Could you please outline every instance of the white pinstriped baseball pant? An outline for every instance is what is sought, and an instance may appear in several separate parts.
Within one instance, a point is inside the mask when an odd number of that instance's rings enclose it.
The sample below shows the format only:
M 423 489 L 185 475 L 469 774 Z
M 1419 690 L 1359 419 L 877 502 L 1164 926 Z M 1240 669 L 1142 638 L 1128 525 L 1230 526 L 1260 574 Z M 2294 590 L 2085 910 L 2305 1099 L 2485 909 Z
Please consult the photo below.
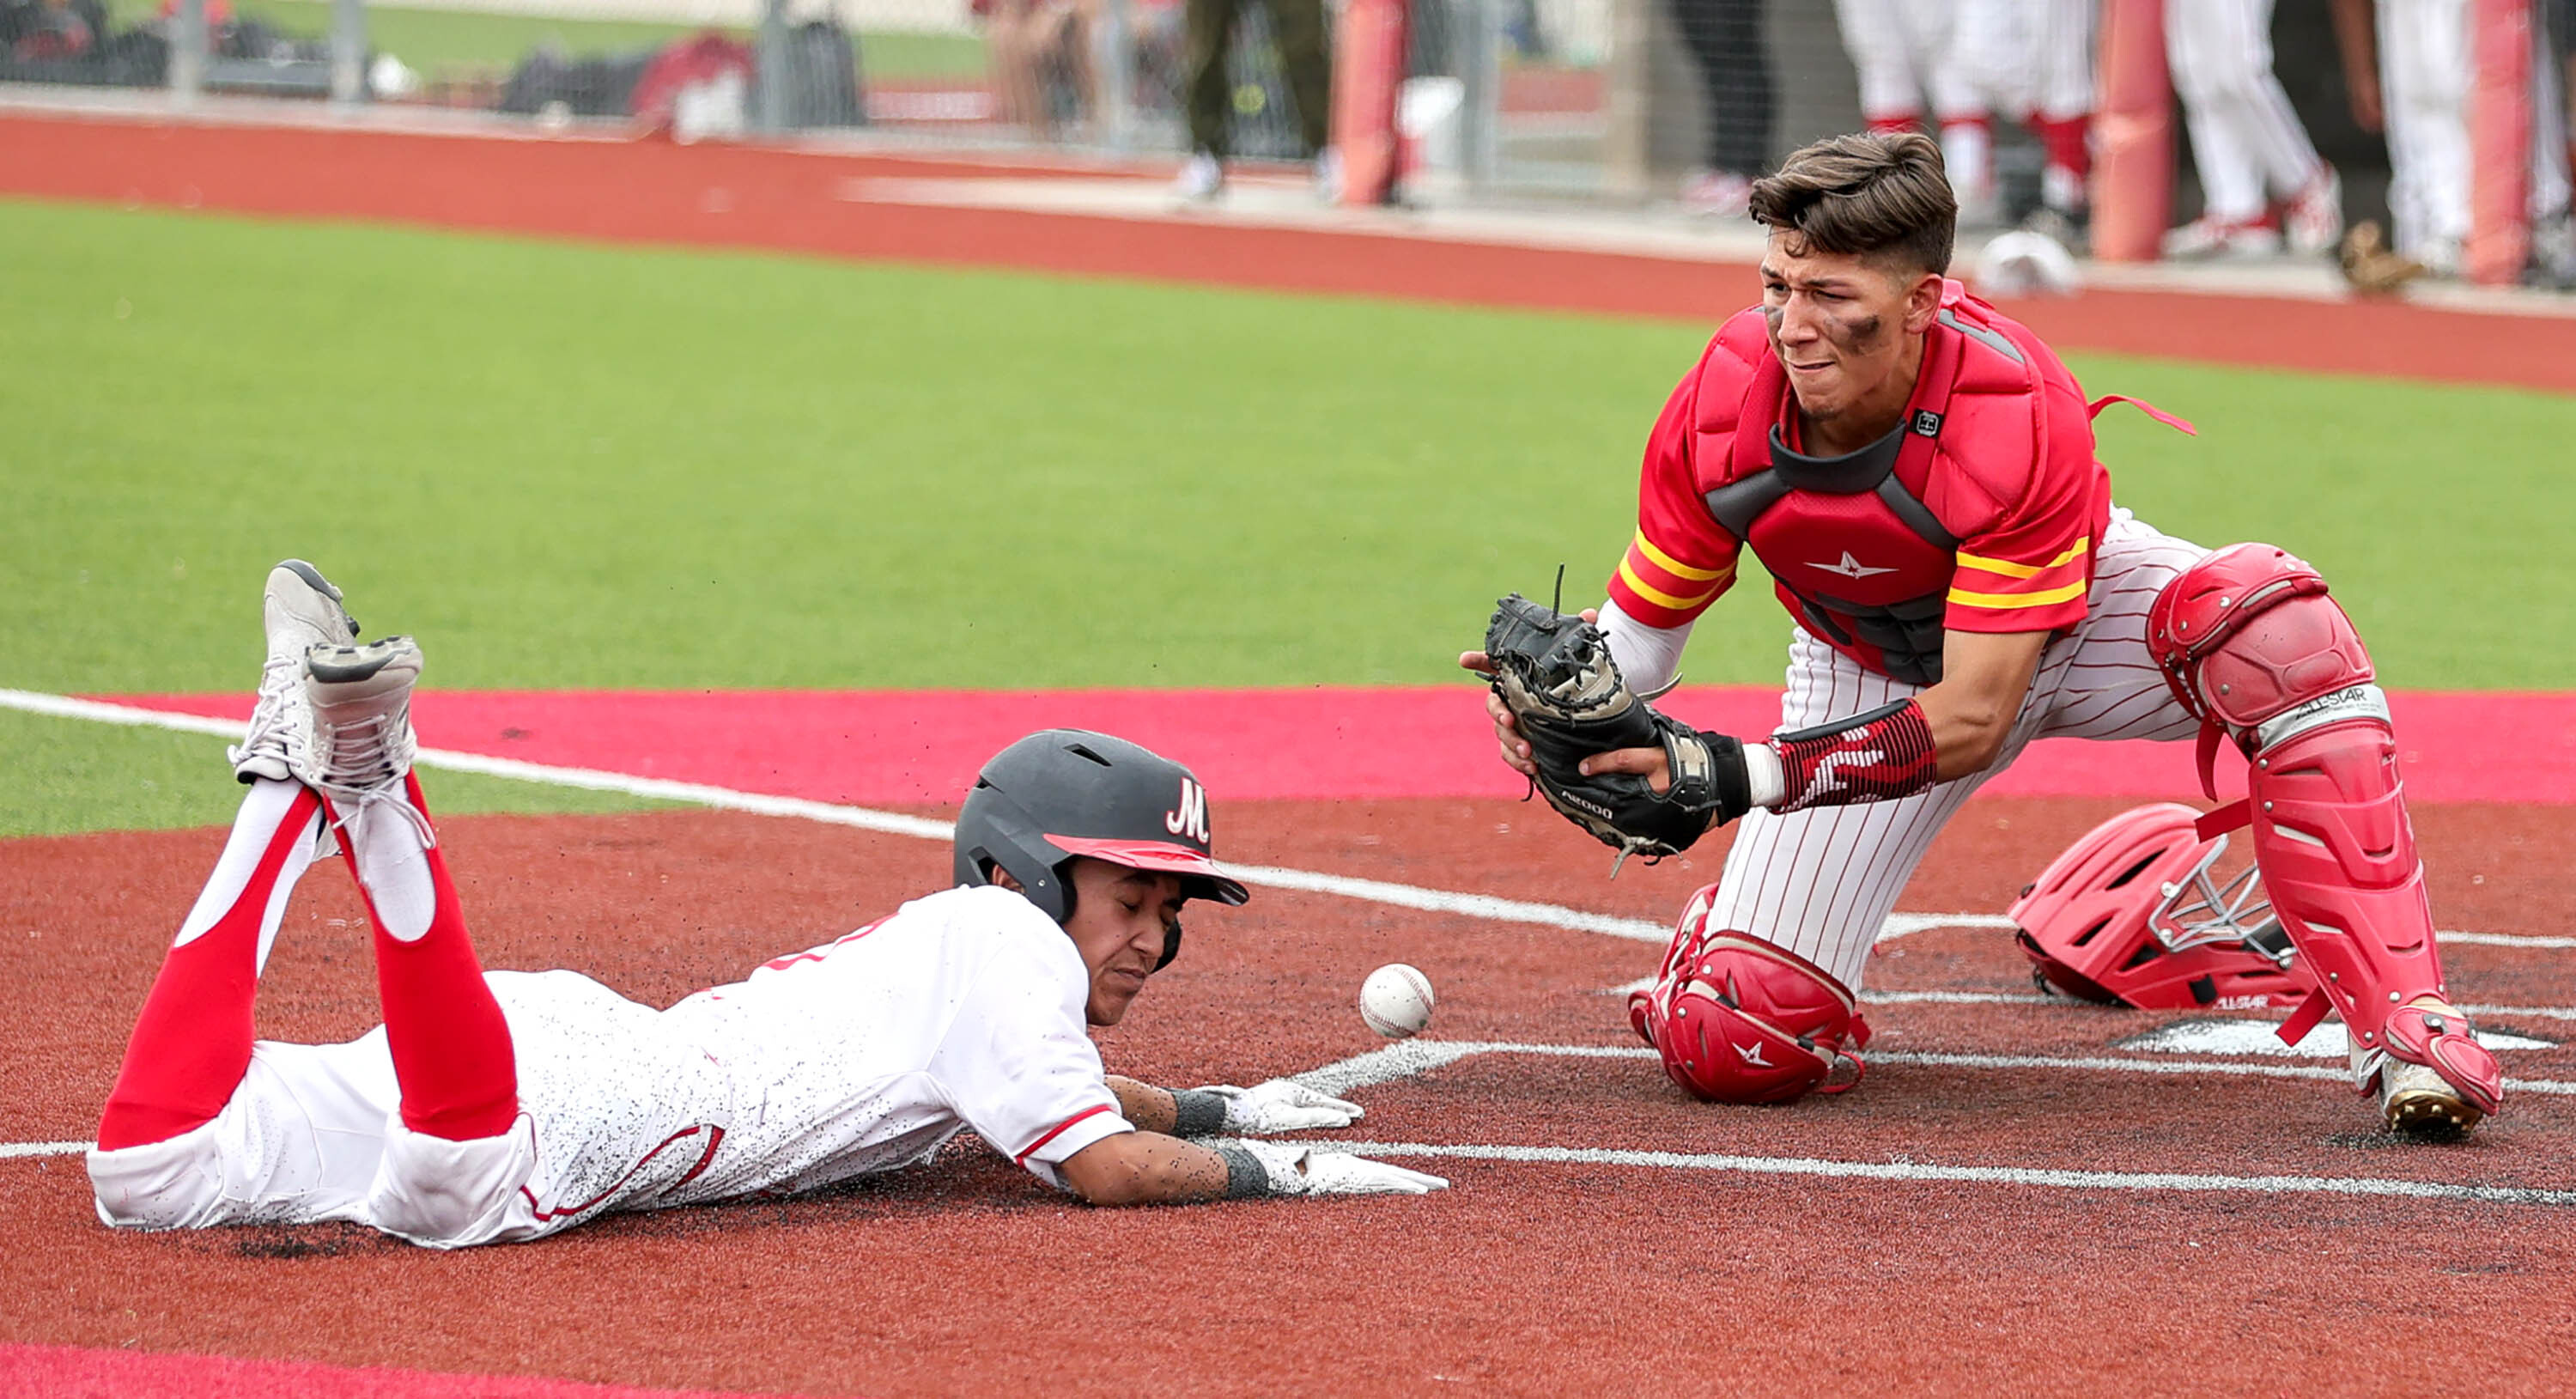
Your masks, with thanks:
M 1981 773 L 1944 782 L 1907 798 L 1781 814 L 1757 809 L 1742 820 L 1721 874 L 1708 926 L 1747 932 L 1806 957 L 1858 992 L 1871 945 L 1933 839 L 1969 796 L 2038 737 L 2175 740 L 2196 736 L 2200 725 L 2174 700 L 2149 656 L 2144 619 L 2158 591 L 2208 550 L 2161 533 L 2115 507 L 2098 548 L 2088 616 L 2073 632 L 2050 643 L 1997 762 Z M 1798 629 L 1792 642 L 1780 727 L 1791 730 L 1849 717 L 1921 692 L 1921 688 L 1872 673 Z

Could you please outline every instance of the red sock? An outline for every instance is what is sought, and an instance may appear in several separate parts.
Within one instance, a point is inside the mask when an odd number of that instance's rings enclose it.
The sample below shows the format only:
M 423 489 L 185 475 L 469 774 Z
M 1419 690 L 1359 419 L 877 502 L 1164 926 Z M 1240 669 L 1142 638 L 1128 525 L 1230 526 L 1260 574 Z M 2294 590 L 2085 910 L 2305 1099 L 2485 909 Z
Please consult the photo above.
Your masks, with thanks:
M 2043 149 L 2046 166 L 2069 172 L 2077 181 L 2089 178 L 2090 159 L 2088 141 L 2089 120 L 2083 117 L 2056 119 L 2034 117 L 2027 123 Z
M 374 923 L 380 999 L 406 1127 L 425 1135 L 460 1141 L 498 1136 L 510 1129 L 518 1114 L 514 1050 L 506 1019 L 483 978 L 441 850 L 432 845 L 416 853 L 426 866 L 427 893 L 434 899 L 424 932 L 409 940 L 394 935 L 382 903 L 417 907 L 419 874 L 376 869 L 378 846 L 352 824 L 343 838 Z M 426 815 L 416 777 L 406 779 L 407 798 Z M 367 823 L 400 821 L 393 811 L 374 811 L 364 816 Z M 404 888 L 376 888 L 370 874 L 387 881 L 402 879 Z M 387 839 L 415 839 L 407 825 Z
M 252 862 L 231 902 L 200 935 L 173 946 L 151 987 L 99 1126 L 98 1146 L 112 1150 L 168 1140 L 214 1119 L 233 1095 L 249 1065 L 254 1041 L 254 1006 L 267 918 L 281 879 L 299 876 L 308 864 L 318 797 L 298 786 L 279 812 L 277 784 L 261 783 L 246 798 L 214 880 L 229 882 L 243 861 Z
M 1922 126 L 1919 114 L 1906 113 L 1869 117 L 1866 121 L 1867 130 L 1876 134 L 1892 134 L 1921 131 Z

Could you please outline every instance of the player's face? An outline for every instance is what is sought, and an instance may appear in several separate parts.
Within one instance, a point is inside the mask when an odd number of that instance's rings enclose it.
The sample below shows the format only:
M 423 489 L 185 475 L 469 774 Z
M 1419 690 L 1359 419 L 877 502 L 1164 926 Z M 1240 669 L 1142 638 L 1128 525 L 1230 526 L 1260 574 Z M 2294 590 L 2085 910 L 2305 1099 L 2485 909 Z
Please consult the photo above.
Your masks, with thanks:
M 1074 862 L 1069 874 L 1075 896 L 1073 915 L 1065 926 L 1091 976 L 1086 1012 L 1090 1024 L 1117 1025 L 1161 958 L 1170 928 L 1177 922 L 1184 899 L 1180 877 L 1172 874 L 1134 870 L 1084 857 Z
M 1908 352 L 1912 337 L 1926 330 L 1938 304 L 1939 278 L 1928 275 L 1906 276 L 1857 255 L 1820 252 L 1790 231 L 1772 230 L 1761 267 L 1771 348 L 1784 367 L 1802 413 L 1820 423 L 1856 409 L 1901 406 L 1912 390 L 1912 382 L 1895 383 L 1916 361 Z

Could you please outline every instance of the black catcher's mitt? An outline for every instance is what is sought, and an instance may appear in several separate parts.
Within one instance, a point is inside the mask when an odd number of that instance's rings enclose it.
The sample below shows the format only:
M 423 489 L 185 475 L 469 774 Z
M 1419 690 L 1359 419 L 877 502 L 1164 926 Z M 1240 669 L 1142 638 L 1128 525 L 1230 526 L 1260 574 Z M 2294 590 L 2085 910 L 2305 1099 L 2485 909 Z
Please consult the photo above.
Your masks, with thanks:
M 1740 744 L 1732 737 L 1699 731 L 1661 714 L 1628 687 L 1611 656 L 1604 633 L 1578 616 L 1559 613 L 1515 594 L 1501 600 L 1489 625 L 1484 650 L 1494 669 L 1492 688 L 1513 715 L 1537 768 L 1536 788 L 1558 812 L 1615 850 L 1657 858 L 1684 851 L 1711 828 L 1735 819 L 1749 808 L 1749 785 Z M 1583 775 L 1577 766 L 1587 757 L 1616 749 L 1662 747 L 1673 779 L 1667 791 L 1657 794 L 1644 776 L 1622 773 Z

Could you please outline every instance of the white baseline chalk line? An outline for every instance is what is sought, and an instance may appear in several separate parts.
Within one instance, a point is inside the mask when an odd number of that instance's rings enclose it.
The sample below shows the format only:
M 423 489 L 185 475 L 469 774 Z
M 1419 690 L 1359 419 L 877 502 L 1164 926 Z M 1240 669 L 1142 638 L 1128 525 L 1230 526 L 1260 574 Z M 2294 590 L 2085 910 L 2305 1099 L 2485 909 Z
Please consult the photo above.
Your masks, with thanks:
M 1916 991 L 1868 991 L 1859 998 L 1864 1009 L 1879 1005 L 1927 1004 L 2057 1006 L 2089 1011 L 2111 1010 L 2063 996 L 2017 993 L 1920 990 Z M 2466 1015 L 2505 1018 L 2528 1017 L 2576 1020 L 2576 1007 L 2522 1006 L 2461 1003 L 2456 1008 Z M 1651 989 L 1657 978 L 1648 976 L 1611 987 L 1604 994 L 1618 995 Z
M 57 1141 L 53 1142 L 0 1143 L 0 1159 L 59 1156 L 85 1153 L 93 1144 L 87 1141 Z
M 1597 1164 L 1684 1170 L 1862 1179 L 1913 1183 L 1948 1182 L 2066 1189 L 2147 1192 L 2226 1192 L 2264 1194 L 2326 1194 L 2563 1207 L 2576 1205 L 2576 1191 L 2391 1179 L 2284 1175 L 2253 1176 L 2126 1172 L 1706 1154 L 1612 1149 L 1355 1141 L 1334 1144 L 1328 1149 L 1380 1158 L 1441 1158 L 1551 1164 Z
M 1641 1045 L 1563 1045 L 1483 1041 L 1423 1041 L 1416 1038 L 1296 1074 L 1297 1081 L 1332 1095 L 1420 1075 L 1475 1055 L 1504 1054 L 1583 1058 L 1652 1059 L 1656 1051 Z M 2253 1063 L 2208 1059 L 1976 1054 L 1920 1051 L 1864 1052 L 1865 1061 L 1874 1066 L 1908 1066 L 2305 1079 L 2349 1083 L 2350 1073 L 2336 1067 Z M 2558 1096 L 2576 1096 L 2576 1081 L 2507 1078 L 2508 1091 Z
M 415 758 L 419 766 L 775 816 L 797 818 L 881 833 L 945 841 L 954 835 L 951 823 L 892 812 L 600 770 L 547 765 L 457 751 L 424 748 Z M 1563 906 L 1292 869 L 1228 864 L 1226 870 L 1247 884 L 1330 895 L 1492 921 L 1557 927 L 1661 944 L 1672 935 L 1669 923 L 1595 913 Z M 0 708 L 65 718 L 233 738 L 240 737 L 242 726 L 230 721 L 0 687 Z M 1880 941 L 1937 928 L 2008 929 L 2012 922 L 2001 915 L 1895 913 L 1883 924 Z M 2443 941 L 2532 948 L 2576 948 L 2576 937 L 2442 932 Z

